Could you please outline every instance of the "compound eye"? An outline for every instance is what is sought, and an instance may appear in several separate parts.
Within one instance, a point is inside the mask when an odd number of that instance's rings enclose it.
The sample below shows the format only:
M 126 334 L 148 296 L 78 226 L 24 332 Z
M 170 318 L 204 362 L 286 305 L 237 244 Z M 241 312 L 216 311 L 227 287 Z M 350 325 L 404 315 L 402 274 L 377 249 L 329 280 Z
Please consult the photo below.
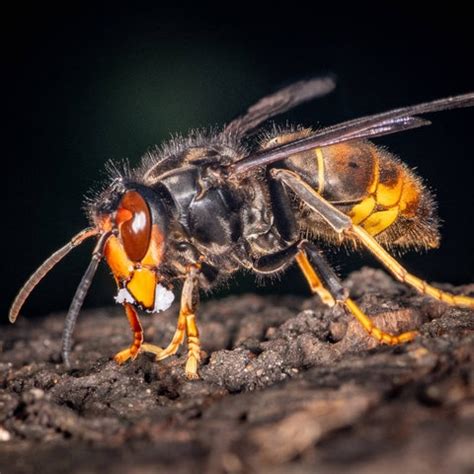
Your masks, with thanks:
M 116 221 L 119 228 L 124 248 L 127 255 L 133 262 L 140 262 L 146 254 L 149 247 L 152 227 L 150 210 L 144 198 L 137 191 L 127 191 L 124 195 L 120 203 L 117 213 Z

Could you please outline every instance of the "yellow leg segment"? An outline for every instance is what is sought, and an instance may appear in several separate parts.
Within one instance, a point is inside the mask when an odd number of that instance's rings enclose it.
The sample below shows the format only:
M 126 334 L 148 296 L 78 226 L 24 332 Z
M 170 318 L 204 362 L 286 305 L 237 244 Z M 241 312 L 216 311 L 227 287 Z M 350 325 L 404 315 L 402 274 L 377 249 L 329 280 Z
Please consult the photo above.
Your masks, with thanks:
M 158 346 L 152 344 L 146 343 L 142 343 L 142 350 L 148 352 L 155 354 L 158 361 L 162 360 L 166 358 L 175 354 L 184 340 L 186 325 L 186 320 L 185 315 L 180 312 L 178 319 L 177 327 L 172 340 L 168 346 L 164 349 Z
M 343 304 L 369 334 L 377 340 L 385 344 L 394 345 L 407 342 L 412 340 L 417 336 L 417 331 L 411 331 L 396 335 L 389 334 L 376 327 L 369 317 L 364 313 L 354 301 L 349 298 L 343 300 L 338 302 Z M 304 252 L 297 253 L 296 259 L 308 282 L 313 293 L 323 294 L 325 298 L 321 298 L 324 303 L 331 307 L 336 303 L 334 297 L 324 288 L 322 283 Z
M 321 299 L 323 303 L 330 307 L 334 306 L 336 302 L 328 290 L 325 289 L 320 279 L 317 275 L 308 259 L 306 255 L 302 250 L 295 257 L 296 261 L 304 275 L 308 283 L 313 294 L 316 292 Z
M 359 307 L 354 301 L 349 298 L 343 302 L 345 306 L 370 335 L 379 341 L 391 345 L 395 345 L 411 341 L 416 337 L 417 333 L 416 331 L 410 331 L 402 333 L 398 335 L 393 335 L 385 332 L 375 326 L 371 320 Z
M 185 368 L 185 372 L 188 379 L 199 379 L 198 368 L 201 360 L 200 349 L 199 331 L 198 330 L 195 319 L 195 315 L 191 313 L 186 315 L 186 325 L 187 337 L 188 351 L 187 360 Z
M 428 295 L 438 300 L 453 306 L 462 306 L 470 308 L 474 308 L 474 298 L 462 295 L 455 295 L 441 290 L 430 285 L 423 280 L 411 274 L 396 260 L 369 234 L 359 226 L 355 225 L 348 231 L 356 236 L 398 280 L 411 286 L 422 294 Z
M 131 358 L 133 360 L 136 358 L 141 349 L 143 341 L 143 330 L 136 311 L 132 305 L 126 303 L 124 306 L 127 317 L 129 321 L 130 326 L 134 335 L 134 339 L 130 347 L 119 352 L 114 356 L 114 360 L 119 364 L 123 364 L 124 363 Z

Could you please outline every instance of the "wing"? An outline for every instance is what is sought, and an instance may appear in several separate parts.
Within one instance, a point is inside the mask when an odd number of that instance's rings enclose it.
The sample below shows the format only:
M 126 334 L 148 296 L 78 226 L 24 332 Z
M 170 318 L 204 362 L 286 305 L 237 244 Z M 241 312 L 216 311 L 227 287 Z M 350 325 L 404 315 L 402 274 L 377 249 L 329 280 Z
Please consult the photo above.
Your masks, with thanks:
M 321 130 L 310 136 L 267 150 L 263 150 L 247 156 L 233 165 L 232 169 L 233 173 L 241 173 L 257 167 L 266 165 L 286 158 L 290 155 L 318 147 L 331 145 L 355 139 L 370 138 L 386 135 L 431 124 L 430 122 L 415 116 L 418 115 L 445 110 L 474 106 L 474 92 L 466 94 L 437 100 L 416 105 L 392 110 L 387 112 L 347 121 Z
M 335 81 L 330 77 L 321 77 L 297 82 L 285 88 L 278 90 L 277 92 L 262 99 L 248 109 L 246 114 L 237 118 L 228 124 L 224 129 L 223 133 L 233 134 L 238 137 L 242 137 L 257 127 L 263 122 L 272 117 L 285 112 L 304 102 L 323 96 L 331 92 L 335 87 Z

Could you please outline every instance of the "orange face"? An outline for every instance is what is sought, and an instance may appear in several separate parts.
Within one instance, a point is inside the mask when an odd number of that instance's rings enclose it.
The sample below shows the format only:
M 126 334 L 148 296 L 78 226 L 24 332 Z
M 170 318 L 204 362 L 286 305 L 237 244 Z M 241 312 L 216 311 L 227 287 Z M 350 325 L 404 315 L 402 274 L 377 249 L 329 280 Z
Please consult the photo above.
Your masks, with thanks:
M 112 215 L 102 219 L 99 225 L 104 231 L 116 227 L 119 235 L 113 235 L 107 240 L 104 251 L 105 258 L 117 282 L 119 289 L 116 301 L 120 303 L 126 302 L 138 304 L 148 311 L 158 311 L 165 308 L 167 301 L 157 301 L 157 298 L 168 300 L 173 296 L 160 283 L 157 269 L 161 263 L 164 249 L 164 237 L 157 225 L 153 224 L 150 209 L 144 198 L 136 191 L 130 190 L 125 193 L 116 212 Z

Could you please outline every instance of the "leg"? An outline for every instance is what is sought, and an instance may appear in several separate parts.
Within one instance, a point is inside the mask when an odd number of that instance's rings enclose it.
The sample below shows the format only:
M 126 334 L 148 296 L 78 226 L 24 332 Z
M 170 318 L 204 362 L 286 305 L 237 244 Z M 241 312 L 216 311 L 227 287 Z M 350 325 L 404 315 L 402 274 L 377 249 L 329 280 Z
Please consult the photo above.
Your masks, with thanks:
M 411 286 L 421 293 L 427 295 L 451 305 L 474 308 L 474 298 L 469 297 L 462 295 L 453 295 L 438 289 L 430 285 L 424 281 L 411 274 L 400 264 L 369 234 L 361 227 L 352 223 L 351 219 L 323 198 L 296 174 L 290 171 L 282 169 L 274 169 L 272 174 L 276 178 L 282 181 L 310 207 L 328 222 L 336 232 L 356 238 L 360 242 L 400 281 L 405 283 Z
M 333 306 L 335 302 L 342 304 L 359 322 L 370 335 L 381 342 L 392 345 L 407 342 L 413 339 L 417 334 L 414 330 L 397 335 L 387 333 L 376 327 L 370 319 L 347 295 L 347 291 L 343 288 L 339 279 L 332 269 L 313 244 L 303 241 L 300 246 L 301 250 L 297 257 L 297 262 L 302 270 L 313 292 L 320 294 L 322 301 L 329 306 Z M 328 302 L 326 301 L 327 293 L 332 301 Z M 319 276 L 316 273 L 311 263 L 315 266 Z M 307 259 L 309 254 L 311 262 Z M 316 284 L 313 277 L 316 277 Z M 323 287 L 327 286 L 327 290 Z M 321 296 L 322 289 L 324 291 Z
M 175 354 L 184 340 L 186 325 L 186 320 L 184 315 L 180 312 L 178 319 L 177 327 L 171 342 L 167 347 L 163 349 L 158 346 L 151 344 L 145 342 L 142 346 L 142 351 L 150 352 L 156 355 L 157 360 L 162 360 L 166 358 Z
M 332 308 L 336 303 L 336 301 L 329 291 L 324 287 L 320 279 L 314 270 L 307 257 L 305 252 L 301 249 L 295 257 L 297 263 L 304 275 L 308 283 L 313 294 L 317 293 L 323 303 Z
M 470 308 L 474 308 L 474 298 L 462 295 L 455 295 L 441 290 L 430 285 L 416 276 L 411 274 L 396 260 L 369 234 L 361 226 L 353 225 L 349 232 L 356 236 L 371 253 L 394 275 L 396 279 L 411 286 L 422 294 L 428 295 L 447 304 L 455 306 L 464 306 Z
M 282 271 L 287 267 L 292 264 L 298 252 L 298 247 L 299 243 L 297 242 L 282 250 L 254 260 L 252 263 L 252 267 L 255 272 L 261 274 L 273 274 L 277 272 Z
M 200 353 L 200 345 L 199 334 L 195 319 L 195 314 L 191 313 L 186 316 L 186 326 L 187 336 L 188 352 L 186 364 L 185 369 L 185 373 L 188 379 L 199 379 L 198 370 L 201 358 Z
M 327 222 L 337 233 L 341 233 L 350 227 L 353 224 L 350 218 L 326 200 L 297 174 L 291 171 L 283 169 L 272 169 L 271 173 L 273 177 L 281 181 L 286 185 L 309 207 L 327 221 Z
M 185 372 L 188 379 L 195 379 L 199 378 L 198 369 L 201 358 L 200 353 L 200 345 L 199 334 L 195 319 L 195 315 L 199 300 L 199 295 L 197 278 L 199 273 L 199 268 L 194 266 L 189 269 L 189 271 L 183 287 L 181 302 L 181 308 L 180 312 L 185 316 L 187 337 L 188 351 Z
M 181 304 L 177 327 L 173 339 L 169 345 L 164 349 L 154 345 L 145 343 L 142 346 L 142 350 L 156 354 L 158 360 L 162 360 L 176 353 L 179 347 L 184 340 L 185 332 L 187 333 L 188 353 L 185 370 L 187 378 L 194 379 L 198 378 L 198 368 L 200 360 L 200 346 L 198 330 L 195 321 L 195 314 L 198 302 L 198 290 L 197 279 L 199 272 L 199 265 L 197 264 L 190 267 L 186 276 L 181 296 Z
M 141 348 L 143 340 L 143 331 L 136 311 L 134 307 L 128 303 L 124 304 L 126 314 L 129 321 L 130 326 L 134 335 L 134 339 L 130 347 L 126 349 L 121 351 L 114 356 L 114 359 L 117 363 L 122 364 L 131 358 L 132 360 L 136 358 Z

